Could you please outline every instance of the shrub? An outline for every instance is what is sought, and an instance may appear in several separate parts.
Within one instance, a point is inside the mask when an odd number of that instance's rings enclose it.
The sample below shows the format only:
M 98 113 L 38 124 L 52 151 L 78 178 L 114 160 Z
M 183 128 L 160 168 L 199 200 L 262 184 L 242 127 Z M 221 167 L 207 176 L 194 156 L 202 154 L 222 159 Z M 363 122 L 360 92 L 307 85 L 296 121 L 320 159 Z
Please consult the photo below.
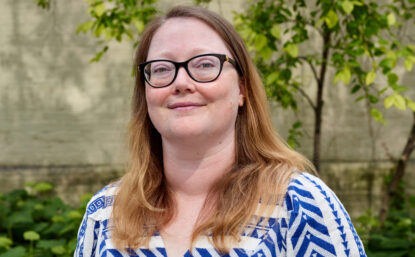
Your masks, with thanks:
M 415 196 L 407 196 L 405 193 L 405 186 L 402 181 L 397 192 L 394 196 L 391 204 L 389 214 L 383 225 L 379 220 L 378 217 L 375 217 L 370 210 L 356 220 L 357 229 L 365 245 L 365 249 L 368 257 L 415 257 L 415 216 L 413 212 L 415 209 Z
M 78 208 L 74 208 L 66 204 L 59 198 L 53 195 L 53 184 L 43 182 L 41 183 L 27 183 L 25 189 L 18 189 L 5 194 L 0 194 L 0 257 L 31 257 L 72 256 L 76 246 L 76 235 L 84 213 L 85 207 L 92 195 L 86 195 L 81 198 L 81 203 Z

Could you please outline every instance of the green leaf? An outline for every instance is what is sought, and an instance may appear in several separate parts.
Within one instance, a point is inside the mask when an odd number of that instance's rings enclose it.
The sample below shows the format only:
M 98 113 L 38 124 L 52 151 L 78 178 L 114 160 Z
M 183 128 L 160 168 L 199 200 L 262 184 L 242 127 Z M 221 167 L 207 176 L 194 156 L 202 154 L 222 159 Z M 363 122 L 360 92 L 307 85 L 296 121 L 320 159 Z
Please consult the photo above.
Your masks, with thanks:
M 399 227 L 410 227 L 412 223 L 412 220 L 409 218 L 404 218 L 400 220 L 397 225 Z
M 51 220 L 55 223 L 61 223 L 65 221 L 65 218 L 64 217 L 59 215 L 56 215 L 52 217 Z
M 270 32 L 276 39 L 280 39 L 281 35 L 281 29 L 279 25 L 280 24 L 274 24 L 271 29 Z
M 366 85 L 370 85 L 371 84 L 375 81 L 376 77 L 376 72 L 372 70 L 373 71 L 368 72 L 366 75 L 366 80 L 365 78 L 366 84 Z
M 415 112 L 415 102 L 409 99 L 406 99 L 407 105 L 411 110 Z
M 265 45 L 267 45 L 268 40 L 267 40 L 266 36 L 265 36 L 261 34 L 257 35 L 256 36 L 254 42 L 255 48 L 258 50 L 262 49 Z
M 73 210 L 71 211 L 67 214 L 67 217 L 70 219 L 79 219 L 83 217 L 83 214 L 78 211 Z
M 141 33 L 142 33 L 145 27 L 145 25 L 143 21 L 136 18 L 134 18 L 133 17 L 132 22 L 135 26 L 140 34 Z
M 77 35 L 80 32 L 86 33 L 88 30 L 92 28 L 93 24 L 93 22 L 91 21 L 89 21 L 84 23 L 80 25 L 79 25 L 76 31 Z
M 383 115 L 379 110 L 372 108 L 370 111 L 370 113 L 374 120 L 383 124 L 385 124 L 385 119 L 384 121 Z
M 273 72 L 267 76 L 266 80 L 266 84 L 269 85 L 273 83 L 278 79 L 279 75 L 279 73 L 275 71 L 276 72 Z
M 39 183 L 34 186 L 34 190 L 36 190 L 38 192 L 43 192 L 41 193 L 51 191 L 53 189 L 53 185 L 50 183 L 44 182 L 40 182 L 42 183 Z
M 345 13 L 350 14 L 351 14 L 354 8 L 354 6 L 353 2 L 346 0 L 347 1 L 343 1 L 342 6 L 342 7 L 345 12 Z
M 389 41 L 382 38 L 379 38 L 379 42 L 378 40 L 379 44 L 384 45 L 389 45 Z
M 334 83 L 336 83 L 340 80 L 345 84 L 349 84 L 351 79 L 351 72 L 349 67 L 346 67 L 342 70 L 338 71 L 334 78 Z
M 361 87 L 360 85 L 355 85 L 351 90 L 351 94 L 353 94 L 357 92 L 357 90 L 358 92 Z
M 391 96 L 386 97 L 384 101 L 384 107 L 387 109 L 391 107 L 394 103 L 394 95 L 389 95 Z
M 361 96 L 359 97 L 354 101 L 357 102 L 358 102 L 366 98 L 365 96 Z
M 287 44 L 289 45 L 285 46 L 283 50 L 288 53 L 291 57 L 295 58 L 298 57 L 298 46 L 295 44 Z
M 388 58 L 393 59 L 391 60 L 396 61 L 397 57 L 397 53 L 399 52 L 395 51 L 389 50 L 391 51 L 387 51 L 386 56 Z
M 381 95 L 387 91 L 388 87 L 387 86 L 385 87 L 378 92 L 378 95 Z
M 377 103 L 379 100 L 378 98 L 374 96 L 369 94 L 368 97 L 369 102 L 373 104 Z
M 266 60 L 267 60 L 271 58 L 272 54 L 272 49 L 268 47 L 263 47 L 259 52 L 259 53 L 265 61 Z
M 43 205 L 39 203 L 35 205 L 34 204 L 34 208 L 33 206 L 34 210 L 39 210 L 37 211 L 42 210 L 44 209 L 44 205 Z
M 56 246 L 60 246 L 65 245 L 65 240 L 61 239 L 63 240 L 39 240 L 36 245 L 37 248 L 44 249 L 49 249 Z
M 25 233 L 24 231 L 23 238 L 26 240 L 31 241 L 35 241 L 40 239 L 40 235 L 37 232 L 33 231 L 26 231 Z
M 100 3 L 93 8 L 93 9 L 99 18 L 100 17 L 105 13 L 105 4 L 101 2 L 102 3 Z
M 63 254 L 66 253 L 66 250 L 64 246 L 55 246 L 54 248 L 53 246 L 51 250 L 54 254 L 61 255 Z
M 298 128 L 302 127 L 302 122 L 298 121 L 294 123 L 293 126 L 294 129 L 298 129 Z
M 73 238 L 67 243 L 66 247 L 68 250 L 68 251 L 72 252 L 76 249 L 77 243 L 77 238 L 75 237 Z
M 105 26 L 103 24 L 99 24 L 97 28 L 93 31 L 94 36 L 96 37 L 100 37 L 102 32 L 105 30 Z
M 335 27 L 338 22 L 338 17 L 336 13 L 332 10 L 330 10 L 324 19 L 325 22 L 328 27 L 328 28 L 333 29 L 331 28 Z
M 391 70 L 395 65 L 396 62 L 395 61 L 393 58 L 384 58 L 379 64 L 379 66 L 383 68 L 383 72 L 384 74 Z
M 393 255 L 394 256 L 404 256 L 406 255 L 404 254 L 408 252 L 404 250 L 407 249 L 411 246 L 411 242 L 406 238 L 386 238 L 384 246 L 383 244 L 382 247 L 384 249 L 391 249 L 395 250 L 399 249 L 400 250 L 395 252 L 400 252 L 402 253 L 398 255 L 399 254 Z M 392 255 L 391 254 L 387 256 L 392 256 Z
M 325 21 L 325 17 L 323 17 L 319 19 L 316 23 L 315 27 L 320 27 Z
M 384 101 L 384 105 L 386 109 L 391 108 L 389 107 L 394 106 L 397 108 L 401 110 L 405 110 L 406 108 L 406 103 L 405 98 L 401 95 L 397 93 L 396 93 L 387 97 Z
M 396 92 L 403 92 L 408 90 L 408 87 L 404 86 L 396 85 L 397 84 L 393 84 L 389 86 Z
M 108 46 L 104 46 L 104 47 L 101 51 L 97 53 L 95 57 L 90 60 L 91 64 L 93 62 L 98 62 L 106 51 L 108 50 Z
M 10 239 L 6 237 L 0 237 L 0 249 L 2 248 L 9 249 L 9 248 L 12 244 L 14 242 Z
M 404 64 L 404 65 L 407 70 L 407 71 L 411 71 L 413 67 L 414 62 L 413 62 L 412 58 L 406 58 Z
M 390 75 L 389 73 L 387 77 L 388 79 L 388 84 L 391 85 L 395 85 L 397 82 L 399 78 L 395 73 L 390 73 Z
M 25 182 L 24 186 L 27 187 L 33 188 L 36 184 L 36 183 L 32 181 L 29 181 Z
M 387 20 L 388 26 L 391 26 L 395 24 L 396 22 L 396 18 L 394 14 L 393 13 L 389 13 L 387 16 Z
M 26 223 L 32 223 L 33 221 L 32 217 L 30 212 L 24 211 L 21 211 L 17 212 L 11 213 L 13 214 L 9 216 L 7 221 L 10 225 Z
M 22 246 L 19 246 L 15 247 L 2 254 L 0 254 L 0 257 L 24 257 L 26 255 L 26 251 L 24 247 Z
M 70 224 L 64 227 L 60 230 L 58 234 L 61 235 L 62 235 L 71 231 L 73 231 L 77 229 L 77 226 L 73 223 Z

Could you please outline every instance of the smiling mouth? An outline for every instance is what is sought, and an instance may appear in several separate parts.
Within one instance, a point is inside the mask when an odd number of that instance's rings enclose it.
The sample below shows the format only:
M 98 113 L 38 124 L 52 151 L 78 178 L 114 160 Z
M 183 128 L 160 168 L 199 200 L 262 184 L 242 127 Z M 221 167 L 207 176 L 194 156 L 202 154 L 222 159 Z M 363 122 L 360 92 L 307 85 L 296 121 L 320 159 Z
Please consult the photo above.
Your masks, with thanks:
M 179 110 L 189 110 L 204 106 L 205 106 L 205 104 L 195 103 L 187 102 L 184 102 L 180 103 L 176 103 L 168 105 L 169 110 L 170 109 Z

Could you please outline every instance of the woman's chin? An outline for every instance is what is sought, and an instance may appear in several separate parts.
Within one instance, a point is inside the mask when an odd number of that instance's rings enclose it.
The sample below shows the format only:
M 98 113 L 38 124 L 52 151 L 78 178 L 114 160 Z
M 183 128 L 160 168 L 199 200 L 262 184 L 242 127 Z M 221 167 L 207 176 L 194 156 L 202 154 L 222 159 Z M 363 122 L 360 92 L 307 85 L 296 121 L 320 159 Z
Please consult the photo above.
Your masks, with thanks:
M 194 129 L 190 130 L 174 130 L 169 132 L 165 137 L 165 138 L 173 140 L 185 140 L 182 142 L 188 141 L 190 140 L 194 142 L 199 140 L 204 139 L 208 137 L 208 135 L 207 131 L 203 130 L 197 130 Z

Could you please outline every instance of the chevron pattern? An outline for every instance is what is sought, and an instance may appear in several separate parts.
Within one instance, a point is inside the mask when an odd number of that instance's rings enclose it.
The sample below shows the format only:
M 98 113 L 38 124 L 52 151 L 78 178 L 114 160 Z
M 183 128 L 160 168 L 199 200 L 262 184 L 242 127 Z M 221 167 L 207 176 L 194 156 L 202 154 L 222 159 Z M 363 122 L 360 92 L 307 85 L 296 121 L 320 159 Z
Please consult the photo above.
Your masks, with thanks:
M 366 256 L 361 242 L 346 211 L 334 193 L 320 179 L 305 173 L 301 173 L 290 182 L 282 206 L 276 206 L 277 211 L 273 217 L 261 217 L 256 225 L 253 221 L 241 235 L 241 242 L 230 250 L 229 254 L 221 255 L 214 247 L 206 237 L 197 241 L 192 252 L 187 251 L 183 257 L 218 257 L 222 256 L 237 257 L 254 257 L 309 256 L 314 257 L 351 256 Z M 149 248 L 129 249 L 125 251 L 120 251 L 114 248 L 111 241 L 111 231 L 109 225 L 116 184 L 100 190 L 91 200 L 87 207 L 85 216 L 78 233 L 78 243 L 74 256 L 124 257 L 128 256 L 149 257 L 167 257 L 163 241 L 159 233 L 154 234 L 151 239 Z
M 329 205 L 338 226 L 337 227 L 338 230 L 342 239 L 342 244 L 344 247 L 344 252 L 346 256 L 351 256 L 350 253 L 351 249 L 348 246 L 347 236 L 346 232 L 345 227 L 341 222 L 340 212 L 344 216 L 347 222 L 348 227 L 350 228 L 353 235 L 354 242 L 358 249 L 360 257 L 366 256 L 364 250 L 363 246 L 351 222 L 351 220 L 340 201 L 332 191 L 328 192 L 318 182 L 314 180 L 310 177 L 306 177 L 308 181 L 314 184 L 315 186 L 320 192 L 322 194 Z M 335 204 L 337 204 L 338 208 L 335 207 Z M 331 201 L 334 200 L 334 202 Z

